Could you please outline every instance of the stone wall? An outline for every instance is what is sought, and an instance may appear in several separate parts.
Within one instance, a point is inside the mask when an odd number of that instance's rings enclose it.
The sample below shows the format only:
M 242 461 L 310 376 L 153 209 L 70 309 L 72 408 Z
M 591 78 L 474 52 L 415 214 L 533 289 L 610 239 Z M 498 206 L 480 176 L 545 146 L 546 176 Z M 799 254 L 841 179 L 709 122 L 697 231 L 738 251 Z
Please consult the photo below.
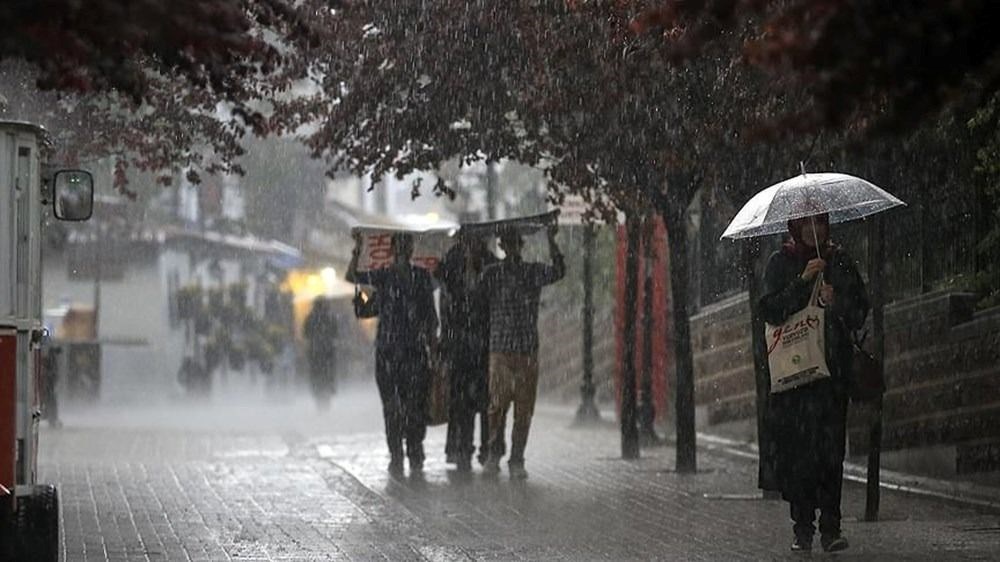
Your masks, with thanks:
M 1000 444 L 1000 309 L 992 309 L 978 313 L 972 311 L 973 296 L 963 294 L 933 293 L 886 309 L 886 377 L 888 389 L 884 403 L 884 447 L 889 450 L 955 444 L 957 472 L 979 469 L 998 470 L 1000 466 L 995 451 Z M 867 451 L 867 433 L 858 427 L 852 427 L 851 442 L 856 451 Z
M 887 451 L 910 451 L 945 449 L 952 465 L 947 472 L 960 473 L 1000 470 L 1000 307 L 974 313 L 972 295 L 939 291 L 890 305 L 886 309 L 886 375 L 888 390 L 885 396 L 883 448 Z M 703 423 L 712 427 L 733 422 L 754 423 L 754 381 L 750 349 L 749 302 L 745 294 L 708 307 L 692 318 L 692 337 L 695 356 L 696 399 Z M 860 454 L 868 449 L 868 436 L 863 408 L 853 408 L 850 435 L 851 453 Z
M 755 415 L 755 386 L 751 353 L 750 310 L 748 296 L 744 293 L 704 308 L 691 318 L 692 347 L 694 355 L 695 383 L 695 400 L 701 414 L 698 420 L 709 425 L 752 419 Z

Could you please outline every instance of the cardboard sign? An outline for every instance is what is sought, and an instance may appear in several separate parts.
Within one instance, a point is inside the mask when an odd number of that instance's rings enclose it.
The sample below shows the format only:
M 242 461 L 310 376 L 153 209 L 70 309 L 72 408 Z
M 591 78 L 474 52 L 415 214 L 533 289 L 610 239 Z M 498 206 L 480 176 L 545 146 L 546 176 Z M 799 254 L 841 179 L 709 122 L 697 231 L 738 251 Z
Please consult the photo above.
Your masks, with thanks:
M 544 229 L 557 222 L 559 215 L 559 209 L 542 214 L 525 217 L 511 218 L 492 221 L 473 223 L 465 223 L 461 225 L 461 230 L 475 235 L 488 236 L 496 236 L 500 231 L 510 228 L 516 229 L 523 235 L 529 235 Z
M 447 252 L 457 241 L 455 234 L 457 230 L 452 228 L 417 231 L 370 226 L 356 226 L 351 229 L 352 235 L 360 234 L 361 248 L 357 271 L 362 272 L 387 267 L 393 263 L 391 240 L 393 234 L 402 232 L 410 234 L 414 240 L 414 253 L 410 263 L 434 272 Z M 476 236 L 491 237 L 508 228 L 515 228 L 524 235 L 529 235 L 544 229 L 557 221 L 559 214 L 558 209 L 544 214 L 476 223 L 466 223 L 461 225 L 461 230 Z
M 360 234 L 361 250 L 357 269 L 360 272 L 378 269 L 391 265 L 393 261 L 393 254 L 391 246 L 391 239 L 393 234 L 402 232 L 412 235 L 414 242 L 414 252 L 410 263 L 434 272 L 445 254 L 456 241 L 451 235 L 454 229 L 435 229 L 423 231 L 412 231 L 379 227 L 358 226 L 352 228 L 352 235 Z

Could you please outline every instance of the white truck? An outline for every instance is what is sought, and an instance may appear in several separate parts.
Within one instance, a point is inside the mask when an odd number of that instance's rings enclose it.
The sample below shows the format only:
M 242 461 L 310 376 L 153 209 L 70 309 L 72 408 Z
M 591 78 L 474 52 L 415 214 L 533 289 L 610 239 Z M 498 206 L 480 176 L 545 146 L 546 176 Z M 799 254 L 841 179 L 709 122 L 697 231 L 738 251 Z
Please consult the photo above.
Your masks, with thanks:
M 0 121 L 0 560 L 55 561 L 59 560 L 59 505 L 56 487 L 37 483 L 37 458 L 42 366 L 40 347 L 46 335 L 42 322 L 41 297 L 41 230 L 44 205 L 52 204 L 53 216 L 61 220 L 80 221 L 90 218 L 93 206 L 93 177 L 84 170 L 59 170 L 43 178 L 41 152 L 45 147 L 47 135 L 44 129 L 31 123 Z

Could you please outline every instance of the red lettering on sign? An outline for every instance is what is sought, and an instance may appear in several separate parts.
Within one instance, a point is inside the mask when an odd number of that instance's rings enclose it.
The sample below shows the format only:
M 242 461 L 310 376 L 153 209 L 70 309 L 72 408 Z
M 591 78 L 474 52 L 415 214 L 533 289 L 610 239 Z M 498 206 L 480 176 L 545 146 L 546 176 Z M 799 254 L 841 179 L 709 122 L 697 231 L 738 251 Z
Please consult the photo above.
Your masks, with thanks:
M 784 329 L 784 327 L 778 327 L 773 330 L 772 334 L 772 340 L 767 351 L 769 355 L 777 346 L 781 339 Z

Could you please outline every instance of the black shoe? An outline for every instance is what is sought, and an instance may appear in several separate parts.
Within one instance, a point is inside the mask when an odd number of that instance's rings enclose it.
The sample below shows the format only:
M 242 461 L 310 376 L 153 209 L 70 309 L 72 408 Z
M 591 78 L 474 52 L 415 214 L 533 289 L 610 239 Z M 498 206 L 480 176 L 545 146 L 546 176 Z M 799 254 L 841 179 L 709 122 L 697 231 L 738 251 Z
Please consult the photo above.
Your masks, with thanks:
M 813 540 L 811 536 L 809 537 L 800 537 L 796 536 L 791 546 L 791 551 L 796 552 L 808 552 L 812 550 L 812 544 Z
M 509 471 L 509 475 L 511 480 L 525 480 L 528 478 L 528 474 L 525 468 L 523 463 L 511 463 L 508 467 Z
M 821 545 L 824 551 L 829 552 L 836 552 L 845 550 L 849 547 L 849 543 L 846 538 L 838 534 L 834 536 L 827 536 L 821 537 Z
M 471 458 L 467 457 L 462 457 L 457 460 L 456 465 L 457 465 L 456 469 L 460 472 L 467 473 L 472 471 L 472 463 Z
M 419 458 L 412 458 L 409 460 L 409 464 L 411 472 L 419 472 L 423 471 L 424 460 Z
M 388 467 L 388 471 L 390 475 L 395 477 L 403 475 L 404 471 L 404 467 L 402 459 L 393 459 L 390 463 Z

